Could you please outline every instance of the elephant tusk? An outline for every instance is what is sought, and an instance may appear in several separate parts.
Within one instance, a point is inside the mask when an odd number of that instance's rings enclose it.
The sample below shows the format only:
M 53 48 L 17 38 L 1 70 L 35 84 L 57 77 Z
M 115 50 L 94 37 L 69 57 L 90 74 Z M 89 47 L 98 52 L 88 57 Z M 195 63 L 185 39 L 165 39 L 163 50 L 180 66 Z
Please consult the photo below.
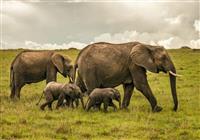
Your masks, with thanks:
M 182 75 L 177 74 L 172 72 L 173 71 L 169 71 L 170 74 L 177 77 L 181 77 Z

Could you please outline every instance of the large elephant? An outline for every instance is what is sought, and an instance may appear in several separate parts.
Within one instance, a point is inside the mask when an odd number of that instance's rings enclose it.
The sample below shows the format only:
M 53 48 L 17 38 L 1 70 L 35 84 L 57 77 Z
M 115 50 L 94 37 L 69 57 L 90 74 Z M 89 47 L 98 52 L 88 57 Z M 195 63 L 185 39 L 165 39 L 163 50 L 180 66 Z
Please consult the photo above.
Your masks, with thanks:
M 71 80 L 73 76 L 73 65 L 70 64 L 71 60 L 69 58 L 59 54 L 53 51 L 23 51 L 16 56 L 11 65 L 10 70 L 10 81 L 11 93 L 10 97 L 12 98 L 16 97 L 20 98 L 20 91 L 22 87 L 26 84 L 35 83 L 43 80 L 46 79 L 46 83 L 53 81 L 56 81 L 57 77 L 57 72 L 61 73 L 64 77 L 68 76 Z
M 134 87 L 138 90 L 147 98 L 151 105 L 153 112 L 159 112 L 163 108 L 157 105 L 157 101 L 152 92 L 148 83 L 146 73 L 147 70 L 154 73 L 158 73 L 161 71 L 165 73 L 169 72 L 169 76 L 170 80 L 171 88 L 174 104 L 174 111 L 176 111 L 178 107 L 178 102 L 176 90 L 176 70 L 174 65 L 167 52 L 164 47 L 158 46 L 154 46 L 141 43 L 137 42 L 132 42 L 120 44 L 114 44 L 102 42 L 91 44 L 81 50 L 75 62 L 74 69 L 74 73 L 73 80 L 75 80 L 76 74 L 76 70 L 78 67 L 78 76 L 76 80 L 76 84 L 81 88 L 82 92 L 87 92 L 89 95 L 94 88 L 98 88 L 115 87 L 121 84 L 123 85 L 124 93 L 122 108 L 127 108 L 129 104 L 133 91 Z

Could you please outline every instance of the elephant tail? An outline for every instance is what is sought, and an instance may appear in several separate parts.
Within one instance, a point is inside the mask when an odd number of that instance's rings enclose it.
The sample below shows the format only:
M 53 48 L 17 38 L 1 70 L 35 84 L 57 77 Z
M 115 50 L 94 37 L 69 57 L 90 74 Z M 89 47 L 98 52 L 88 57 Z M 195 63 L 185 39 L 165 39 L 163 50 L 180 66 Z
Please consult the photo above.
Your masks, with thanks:
M 10 70 L 10 88 L 12 89 L 14 86 L 14 82 L 13 84 L 14 80 L 14 76 L 13 67 L 11 65 Z

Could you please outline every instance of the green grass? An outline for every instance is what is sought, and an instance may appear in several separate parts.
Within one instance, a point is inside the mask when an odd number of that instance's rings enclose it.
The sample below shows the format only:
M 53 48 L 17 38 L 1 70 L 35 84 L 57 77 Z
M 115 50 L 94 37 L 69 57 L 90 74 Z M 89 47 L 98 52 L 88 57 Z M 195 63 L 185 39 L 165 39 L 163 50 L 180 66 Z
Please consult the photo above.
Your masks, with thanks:
M 176 66 L 178 74 L 184 75 L 182 77 L 177 79 L 177 89 L 179 100 L 179 107 L 178 112 L 172 112 L 173 103 L 171 95 L 168 76 L 162 73 L 158 74 L 148 73 L 149 84 L 160 105 L 164 108 L 162 112 L 158 113 L 152 113 L 151 110 L 150 105 L 142 94 L 135 90 L 131 99 L 131 103 L 128 111 L 120 110 L 114 113 L 111 108 L 108 113 L 94 111 L 86 112 L 80 107 L 77 109 L 62 108 L 58 110 L 48 111 L 41 111 L 38 106 L 35 105 L 39 98 L 42 90 L 45 86 L 45 81 L 38 83 L 24 86 L 21 93 L 21 101 L 11 101 L 9 97 L 10 93 L 9 84 L 9 66 L 14 58 L 21 50 L 13 51 L 0 51 L 0 74 L 1 78 L 0 83 L 0 111 L 1 115 L 0 124 L 0 139 L 39 139 L 43 140 L 62 139 L 110 139 L 124 139 L 154 140 L 158 139 L 175 140 L 191 140 L 200 139 L 200 86 L 200 67 L 199 63 L 200 57 L 200 51 L 195 51 L 187 49 L 181 49 L 179 50 L 170 50 L 169 52 Z M 58 51 L 61 53 L 69 56 L 74 60 L 79 52 L 75 50 L 71 50 L 69 51 Z M 59 82 L 64 82 L 68 81 L 59 74 L 58 79 Z M 120 85 L 118 88 L 123 96 L 122 88 Z

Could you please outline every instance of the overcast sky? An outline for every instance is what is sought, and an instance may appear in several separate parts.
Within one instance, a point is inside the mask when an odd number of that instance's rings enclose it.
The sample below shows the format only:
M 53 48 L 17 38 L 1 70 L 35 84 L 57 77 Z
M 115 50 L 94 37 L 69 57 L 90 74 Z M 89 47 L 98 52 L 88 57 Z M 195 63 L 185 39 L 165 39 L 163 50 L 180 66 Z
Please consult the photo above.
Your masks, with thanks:
M 109 1 L 101 2 L 94 0 L 89 2 L 82 0 L 69 1 L 61 0 L 18 0 L 14 1 L 8 0 L 1 0 L 1 49 L 19 48 L 40 49 L 66 49 L 71 47 L 80 49 L 91 43 L 102 41 L 114 43 L 120 43 L 134 41 L 138 41 L 154 45 L 157 44 L 162 45 L 166 48 L 179 48 L 186 45 L 195 48 L 200 48 L 200 41 L 199 37 L 200 33 L 199 1 L 164 0 L 154 1 L 156 0 L 128 1 Z

